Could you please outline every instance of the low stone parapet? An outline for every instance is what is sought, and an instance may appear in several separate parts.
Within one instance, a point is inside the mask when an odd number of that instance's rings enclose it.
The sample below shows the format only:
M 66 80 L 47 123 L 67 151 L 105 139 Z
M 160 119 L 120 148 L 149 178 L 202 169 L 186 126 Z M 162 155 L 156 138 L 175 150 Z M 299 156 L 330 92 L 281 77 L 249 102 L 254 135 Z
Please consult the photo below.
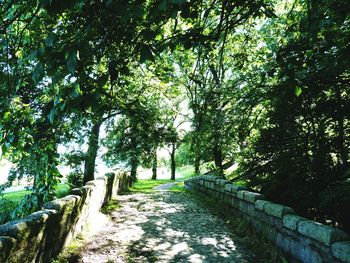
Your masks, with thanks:
M 127 190 L 129 177 L 125 172 L 119 172 L 117 173 L 108 173 L 105 176 L 89 182 L 83 187 L 73 189 L 70 195 L 62 198 L 51 201 L 43 205 L 43 209 L 28 216 L 20 220 L 12 221 L 0 226 L 0 263 L 11 263 L 50 262 L 52 258 L 59 254 L 82 230 L 84 226 L 94 223 L 94 215 L 96 215 L 102 206 L 122 191 Z
M 314 263 L 343 262 L 350 263 L 350 237 L 344 232 L 338 229 L 298 216 L 292 208 L 271 202 L 266 200 L 263 195 L 248 190 L 242 186 L 235 185 L 228 181 L 209 175 L 204 175 L 191 178 L 185 181 L 185 188 L 189 190 L 196 191 L 223 202 L 230 206 L 258 232 L 277 246 L 289 257 L 291 261 L 300 262 Z

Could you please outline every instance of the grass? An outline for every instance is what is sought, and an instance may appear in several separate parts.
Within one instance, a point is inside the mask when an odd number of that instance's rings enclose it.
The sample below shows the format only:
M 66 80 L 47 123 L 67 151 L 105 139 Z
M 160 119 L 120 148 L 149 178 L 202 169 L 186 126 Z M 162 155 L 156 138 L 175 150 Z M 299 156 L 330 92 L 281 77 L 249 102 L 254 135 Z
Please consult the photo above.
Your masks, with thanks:
M 183 192 L 185 191 L 184 186 L 184 182 L 176 182 L 176 184 L 169 189 L 170 191 L 175 192 Z
M 170 191 L 174 191 L 179 192 L 183 191 L 184 187 L 183 189 L 184 184 L 182 181 L 180 182 L 173 181 L 168 179 L 160 179 L 156 180 L 146 179 L 139 179 L 134 185 L 134 186 L 130 188 L 130 192 L 137 192 L 150 193 L 154 191 L 154 189 L 153 188 L 159 185 L 167 183 L 173 183 L 175 182 L 176 184 L 170 188 Z M 178 179 L 185 180 L 193 176 L 195 176 L 194 167 L 189 165 L 185 165 L 187 166 L 178 167 L 176 170 L 176 176 Z
M 11 213 L 18 205 L 22 199 L 25 195 L 30 194 L 31 190 L 19 190 L 21 191 L 9 192 L 11 193 L 6 193 L 1 197 L 0 198 L 0 224 L 3 224 L 11 220 Z M 56 198 L 60 198 L 67 195 L 70 191 L 70 187 L 66 184 L 59 184 L 57 187 L 55 194 Z
M 178 167 L 176 170 L 176 176 L 179 178 L 183 179 L 187 179 L 195 175 L 194 168 L 193 166 L 187 165 L 186 166 Z
M 59 198 L 63 197 L 69 194 L 69 193 L 71 189 L 71 187 L 67 184 L 58 184 L 57 187 L 55 194 L 56 197 Z
M 22 198 L 26 195 L 30 193 L 30 191 L 28 190 L 22 190 L 13 192 L 7 193 L 6 192 L 3 196 L 3 198 L 13 202 L 15 203 L 19 203 Z
M 82 250 L 83 252 L 84 246 L 82 245 L 84 241 L 83 237 L 81 235 L 77 235 L 79 236 L 73 240 L 69 245 L 69 246 L 64 249 L 56 258 L 51 261 L 51 263 L 63 263 L 80 262 L 81 256 Z
M 192 165 L 185 165 L 187 166 L 178 167 L 176 171 L 176 174 L 179 179 L 181 178 L 181 179 L 185 180 L 196 175 L 194 171 L 194 166 Z M 244 180 L 237 180 L 233 182 L 236 185 L 243 186 L 247 186 L 247 182 Z M 229 180 L 231 180 L 237 177 L 237 175 L 233 173 L 231 174 L 227 174 L 226 177 Z M 205 164 L 204 163 L 201 167 L 202 175 L 204 171 L 205 173 L 206 171 Z
M 167 183 L 174 182 L 174 181 L 166 179 L 156 180 L 144 179 L 146 180 L 139 180 L 135 183 L 133 187 L 130 188 L 130 191 L 133 192 L 138 192 L 149 193 L 154 191 L 153 188 L 159 185 Z
M 23 197 L 31 192 L 30 190 L 21 190 L 19 191 L 12 192 L 3 194 L 3 198 L 18 204 Z M 57 187 L 55 194 L 56 198 L 60 198 L 67 195 L 71 189 L 70 188 L 67 184 L 59 184 Z
M 115 210 L 120 208 L 121 207 L 118 201 L 116 200 L 112 200 L 106 204 L 101 208 L 101 212 L 105 214 L 110 214 Z

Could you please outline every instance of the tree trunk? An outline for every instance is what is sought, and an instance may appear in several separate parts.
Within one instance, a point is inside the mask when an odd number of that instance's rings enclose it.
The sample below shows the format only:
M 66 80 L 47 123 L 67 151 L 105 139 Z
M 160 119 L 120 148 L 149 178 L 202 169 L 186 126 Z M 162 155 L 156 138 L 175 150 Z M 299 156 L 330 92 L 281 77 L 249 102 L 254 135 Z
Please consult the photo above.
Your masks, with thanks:
M 213 149 L 213 154 L 215 165 L 218 171 L 220 176 L 223 176 L 223 172 L 222 157 L 222 153 L 220 145 L 215 143 Z M 214 141 L 216 141 L 215 139 Z
M 171 180 L 175 180 L 175 175 L 176 165 L 175 156 L 176 148 L 176 144 L 174 143 L 172 144 L 171 157 Z
M 223 176 L 224 174 L 224 170 L 222 164 L 222 155 L 221 142 L 220 144 L 221 139 L 221 135 L 219 130 L 214 128 L 215 129 L 213 135 L 214 139 L 213 146 L 213 155 L 216 168 L 219 174 L 219 176 Z M 216 118 L 214 123 L 216 123 L 218 122 L 218 118 L 219 117 L 215 116 Z
M 221 124 L 220 121 L 221 113 L 222 112 L 218 111 L 216 113 L 215 111 L 214 121 L 213 140 L 214 138 L 213 145 L 213 157 L 217 171 L 219 172 L 219 176 L 223 176 L 223 164 L 222 166 L 223 158 L 221 144 L 221 134 L 219 128 Z
M 192 138 L 192 149 L 195 157 L 194 164 L 195 173 L 198 174 L 200 173 L 201 152 L 201 141 L 200 134 L 201 134 L 203 118 L 201 114 L 195 109 L 194 110 L 194 120 L 195 126 L 194 135 Z
M 336 85 L 335 89 L 336 93 L 337 104 L 339 108 L 338 113 L 337 111 L 336 117 L 338 129 L 338 141 L 339 147 L 338 145 L 340 157 L 342 161 L 342 165 L 346 171 L 348 164 L 347 158 L 348 160 L 348 150 L 345 141 L 345 131 L 344 120 L 345 116 L 344 111 L 344 105 L 341 93 L 340 87 Z
M 94 122 L 90 132 L 88 147 L 88 148 L 85 159 L 84 171 L 84 175 L 83 182 L 84 184 L 89 181 L 94 180 L 94 176 L 96 159 L 97 153 L 99 146 L 99 137 L 100 127 L 102 124 L 102 120 L 98 120 Z
M 200 157 L 198 156 L 196 156 L 195 161 L 194 167 L 195 169 L 195 173 L 198 174 L 200 173 Z
M 152 170 L 152 178 L 150 179 L 155 180 L 157 179 L 157 151 L 155 148 L 153 155 Z
M 200 167 L 201 157 L 199 141 L 198 136 L 199 136 L 198 133 L 194 135 L 195 137 L 195 139 L 193 139 L 193 146 L 195 159 L 194 164 L 195 174 L 200 174 Z
M 136 156 L 132 156 L 134 157 L 131 157 L 131 162 L 130 160 L 131 165 L 130 178 L 130 182 L 129 186 L 131 187 L 137 180 L 137 172 L 138 164 L 138 160 Z

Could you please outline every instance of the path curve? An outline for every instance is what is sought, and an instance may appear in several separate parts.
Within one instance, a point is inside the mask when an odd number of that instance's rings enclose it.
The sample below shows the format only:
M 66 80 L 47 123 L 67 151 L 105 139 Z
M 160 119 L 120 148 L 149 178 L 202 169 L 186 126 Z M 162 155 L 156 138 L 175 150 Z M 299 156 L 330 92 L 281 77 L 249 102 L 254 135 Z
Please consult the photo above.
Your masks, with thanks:
M 81 262 L 87 263 L 114 262 L 217 262 L 223 263 L 228 262 L 256 262 L 252 254 L 244 249 L 239 243 L 237 239 L 225 225 L 223 220 L 214 215 L 199 201 L 187 193 L 179 192 L 160 191 L 150 194 L 143 194 L 139 193 L 117 196 L 122 208 L 112 212 L 110 221 L 104 226 L 103 230 L 98 233 L 85 245 Z
M 169 183 L 161 184 L 153 188 L 154 190 L 159 191 L 166 191 L 171 190 L 169 189 L 178 183 L 176 182 L 173 182 Z

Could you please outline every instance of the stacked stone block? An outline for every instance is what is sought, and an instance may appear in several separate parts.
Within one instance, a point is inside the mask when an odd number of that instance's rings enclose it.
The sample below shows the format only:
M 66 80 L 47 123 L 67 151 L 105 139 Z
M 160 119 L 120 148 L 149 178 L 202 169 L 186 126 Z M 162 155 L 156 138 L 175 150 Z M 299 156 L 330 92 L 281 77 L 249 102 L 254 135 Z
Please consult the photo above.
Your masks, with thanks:
M 124 172 L 110 173 L 105 176 L 89 182 L 83 187 L 73 189 L 70 195 L 44 204 L 43 209 L 30 215 L 23 219 L 12 221 L 0 226 L 0 263 L 11 263 L 50 262 L 52 258 L 60 253 L 72 240 L 75 237 L 82 231 L 83 227 L 89 224 L 93 224 L 94 216 L 100 210 L 101 206 L 122 191 L 126 190 L 128 185 L 128 175 Z
M 235 185 L 228 181 L 211 175 L 204 175 L 191 178 L 185 181 L 185 188 L 189 190 L 196 191 L 216 199 L 225 203 L 232 207 L 237 214 L 250 223 L 251 226 L 287 254 L 292 262 L 322 263 L 320 262 L 350 263 L 350 238 L 346 233 L 338 229 L 298 216 L 292 208 L 267 201 L 262 194 L 249 191 L 243 186 Z

